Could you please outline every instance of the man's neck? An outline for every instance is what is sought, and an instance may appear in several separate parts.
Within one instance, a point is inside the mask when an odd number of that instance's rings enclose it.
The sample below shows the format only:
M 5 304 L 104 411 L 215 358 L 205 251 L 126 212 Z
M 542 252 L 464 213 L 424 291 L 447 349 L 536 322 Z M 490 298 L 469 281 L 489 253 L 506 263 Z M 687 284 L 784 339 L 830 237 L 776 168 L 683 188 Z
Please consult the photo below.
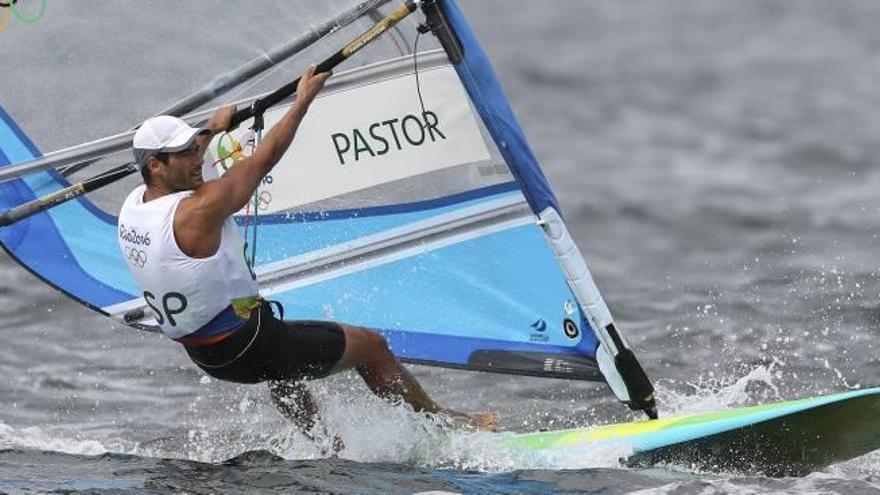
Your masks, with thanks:
M 172 194 L 179 191 L 175 191 L 165 185 L 155 185 L 149 184 L 146 186 L 146 190 L 143 195 L 143 202 L 148 202 L 159 198 L 169 194 Z

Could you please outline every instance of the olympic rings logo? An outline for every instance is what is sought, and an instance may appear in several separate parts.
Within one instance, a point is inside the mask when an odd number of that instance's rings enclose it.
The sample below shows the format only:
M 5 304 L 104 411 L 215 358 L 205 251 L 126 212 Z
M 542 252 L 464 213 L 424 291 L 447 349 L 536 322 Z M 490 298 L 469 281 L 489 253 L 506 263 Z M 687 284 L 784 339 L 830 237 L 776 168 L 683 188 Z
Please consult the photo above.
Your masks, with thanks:
M 28 24 L 33 24 L 42 18 L 45 12 L 47 3 L 46 0 L 38 0 L 39 6 L 34 13 L 29 14 L 23 13 L 20 5 L 18 5 L 21 0 L 0 0 L 0 32 L 3 32 L 8 26 L 13 15 L 20 22 Z M 26 2 L 32 5 L 33 2 Z
M 258 197 L 258 208 L 262 210 L 268 209 L 269 205 L 272 201 L 272 194 L 268 191 L 261 191 Z
M 147 259 L 145 251 L 132 247 L 126 247 L 125 252 L 126 256 L 131 264 L 141 267 L 145 266 Z

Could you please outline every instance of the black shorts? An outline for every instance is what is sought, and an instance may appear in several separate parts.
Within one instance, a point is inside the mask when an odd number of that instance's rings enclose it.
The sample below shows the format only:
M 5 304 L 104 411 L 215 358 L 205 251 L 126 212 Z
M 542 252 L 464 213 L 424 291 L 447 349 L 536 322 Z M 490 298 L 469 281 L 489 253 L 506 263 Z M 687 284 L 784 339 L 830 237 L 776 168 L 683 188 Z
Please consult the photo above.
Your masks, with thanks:
M 260 307 L 254 309 L 248 322 L 229 337 L 217 343 L 204 346 L 184 346 L 191 359 L 209 375 L 218 379 L 240 383 L 256 383 L 268 380 L 297 380 L 326 377 L 342 356 L 345 348 L 345 337 L 343 329 L 337 323 L 322 321 L 283 321 L 275 317 L 269 304 L 265 301 Z

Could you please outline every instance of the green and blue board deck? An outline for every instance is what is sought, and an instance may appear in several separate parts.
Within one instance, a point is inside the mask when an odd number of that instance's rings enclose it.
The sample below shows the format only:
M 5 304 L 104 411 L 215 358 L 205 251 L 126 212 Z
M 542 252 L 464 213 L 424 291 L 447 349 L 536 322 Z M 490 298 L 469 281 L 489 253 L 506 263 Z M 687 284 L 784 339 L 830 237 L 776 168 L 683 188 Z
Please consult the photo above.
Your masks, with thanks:
M 505 446 L 516 451 L 594 447 L 601 450 L 617 447 L 630 453 L 624 462 L 629 465 L 643 466 L 666 463 L 704 470 L 757 473 L 773 476 L 803 475 L 834 463 L 849 460 L 880 448 L 880 387 L 832 395 L 716 412 L 695 414 L 678 417 L 545 432 L 518 434 L 505 439 Z

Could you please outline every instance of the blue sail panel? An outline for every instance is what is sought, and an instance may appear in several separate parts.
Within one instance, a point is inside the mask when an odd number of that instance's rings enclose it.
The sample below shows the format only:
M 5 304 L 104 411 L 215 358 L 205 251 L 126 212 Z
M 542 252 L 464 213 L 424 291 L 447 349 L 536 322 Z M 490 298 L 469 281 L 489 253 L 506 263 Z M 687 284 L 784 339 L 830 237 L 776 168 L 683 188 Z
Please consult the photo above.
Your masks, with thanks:
M 542 232 L 533 222 L 478 235 L 471 239 L 428 250 L 414 256 L 352 268 L 351 273 L 326 279 L 320 276 L 295 282 L 268 296 L 284 303 L 286 316 L 301 319 L 330 319 L 379 330 L 385 335 L 396 355 L 410 361 L 524 374 L 547 374 L 543 368 L 547 358 L 593 358 L 598 342 L 585 321 L 552 253 L 547 248 Z M 517 357 L 530 354 L 543 356 L 535 365 L 538 369 L 523 367 Z M 590 374 L 590 380 L 599 376 L 592 364 L 584 368 L 572 368 L 569 373 Z M 478 361 L 489 352 L 494 352 L 492 363 Z
M 522 186 L 524 194 L 535 212 L 540 212 L 549 206 L 559 210 L 556 198 L 533 153 L 486 55 L 462 13 L 454 0 L 444 0 L 441 4 L 453 31 L 461 43 L 464 53 L 462 61 L 454 66 L 463 84 L 505 161 Z
M 111 224 L 84 200 L 77 200 L 36 215 L 0 230 L 0 242 L 10 255 L 40 278 L 85 304 L 96 309 L 133 299 L 139 293 L 118 249 L 114 249 L 116 232 L 115 221 Z M 0 209 L 8 209 L 69 185 L 54 172 L 41 172 L 19 179 L 0 183 Z M 0 167 L 29 160 L 39 156 L 39 152 L 6 112 L 0 108 L 0 149 L 7 162 L 0 163 Z
M 352 209 L 262 216 L 257 219 L 259 226 L 259 249 L 257 255 L 257 266 L 279 261 L 320 249 L 353 241 L 364 237 L 424 220 L 482 203 L 489 199 L 522 196 L 517 183 L 510 182 L 430 200 Z M 243 225 L 248 219 L 238 217 L 237 222 Z

